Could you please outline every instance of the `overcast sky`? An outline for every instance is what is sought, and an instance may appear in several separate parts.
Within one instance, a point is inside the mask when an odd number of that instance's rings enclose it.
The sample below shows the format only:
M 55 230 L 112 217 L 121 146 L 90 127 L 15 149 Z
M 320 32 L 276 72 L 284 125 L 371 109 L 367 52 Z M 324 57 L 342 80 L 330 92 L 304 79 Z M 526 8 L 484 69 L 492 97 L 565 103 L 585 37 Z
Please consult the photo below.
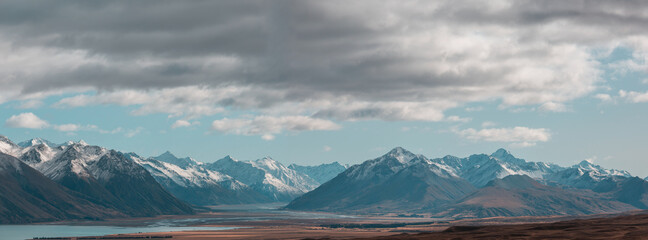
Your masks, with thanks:
M 268 155 L 284 163 L 315 164 L 327 162 L 357 163 L 380 155 L 397 145 L 430 157 L 490 153 L 503 146 L 524 159 L 569 165 L 588 159 L 605 167 L 626 169 L 640 176 L 648 175 L 648 5 L 643 1 L 238 1 L 54 1 L 8 0 L 0 2 L 0 122 L 0 133 L 18 142 L 38 136 L 57 142 L 83 139 L 90 143 L 149 156 L 167 151 L 209 162 L 228 154 L 241 159 L 254 159 Z

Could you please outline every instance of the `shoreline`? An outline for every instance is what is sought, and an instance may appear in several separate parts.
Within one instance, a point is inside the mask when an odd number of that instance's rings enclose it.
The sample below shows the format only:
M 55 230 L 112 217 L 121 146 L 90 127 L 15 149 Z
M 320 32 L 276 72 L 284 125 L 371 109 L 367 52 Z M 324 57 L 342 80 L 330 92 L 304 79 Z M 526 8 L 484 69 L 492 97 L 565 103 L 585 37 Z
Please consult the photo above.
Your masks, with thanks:
M 191 225 L 195 227 L 238 227 L 234 229 L 220 230 L 201 230 L 143 233 L 116 234 L 99 236 L 89 236 L 97 239 L 136 239 L 145 237 L 158 238 L 171 235 L 174 239 L 274 239 L 306 239 L 310 238 L 345 239 L 366 238 L 371 239 L 406 234 L 410 235 L 422 233 L 429 234 L 441 232 L 453 226 L 493 226 L 498 227 L 546 224 L 568 221 L 587 221 L 591 219 L 601 219 L 628 216 L 634 216 L 647 213 L 643 211 L 633 211 L 619 214 L 604 214 L 580 216 L 517 217 L 504 217 L 430 222 L 429 219 L 418 219 L 424 221 L 415 221 L 416 219 L 364 217 L 349 219 L 288 219 L 274 220 L 242 221 L 233 219 L 213 224 Z M 224 216 L 222 212 L 207 213 L 203 216 L 209 218 L 216 216 Z M 236 212 L 230 212 L 225 215 L 240 215 L 246 213 Z M 398 224 L 398 226 L 389 226 L 389 224 Z M 378 223 L 385 225 L 376 227 Z

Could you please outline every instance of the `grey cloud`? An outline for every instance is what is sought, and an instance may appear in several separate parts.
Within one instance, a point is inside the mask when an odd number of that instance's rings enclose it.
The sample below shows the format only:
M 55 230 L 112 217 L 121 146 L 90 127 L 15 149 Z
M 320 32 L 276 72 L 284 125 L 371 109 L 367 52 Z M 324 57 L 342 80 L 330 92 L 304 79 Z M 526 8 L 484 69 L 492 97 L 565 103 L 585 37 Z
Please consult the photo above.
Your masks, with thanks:
M 642 1 L 515 1 L 498 3 L 479 1 L 384 1 L 379 4 L 372 1 L 135 1 L 72 1 L 44 2 L 17 0 L 0 2 L 0 53 L 20 55 L 20 49 L 50 49 L 54 54 L 80 51 L 69 65 L 51 68 L 44 63 L 39 71 L 0 69 L 0 74 L 21 75 L 20 81 L 13 82 L 23 94 L 74 88 L 93 89 L 103 92 L 137 90 L 146 95 L 155 90 L 195 86 L 218 89 L 231 86 L 249 90 L 208 103 L 213 106 L 263 110 L 309 102 L 333 102 L 360 103 L 354 108 L 339 109 L 335 104 L 310 106 L 301 113 L 336 119 L 375 119 L 392 120 L 415 119 L 443 119 L 443 110 L 469 102 L 499 99 L 505 105 L 560 104 L 585 95 L 596 89 L 601 81 L 597 62 L 592 60 L 591 49 L 620 42 L 648 42 L 646 4 Z M 432 105 L 429 114 L 418 116 L 413 112 L 401 112 L 394 110 L 409 103 L 421 108 L 429 102 L 450 102 Z M 192 99 L 176 99 L 191 105 Z M 2 48 L 2 43 L 6 43 L 12 47 Z M 366 102 L 379 102 L 385 105 L 370 104 Z

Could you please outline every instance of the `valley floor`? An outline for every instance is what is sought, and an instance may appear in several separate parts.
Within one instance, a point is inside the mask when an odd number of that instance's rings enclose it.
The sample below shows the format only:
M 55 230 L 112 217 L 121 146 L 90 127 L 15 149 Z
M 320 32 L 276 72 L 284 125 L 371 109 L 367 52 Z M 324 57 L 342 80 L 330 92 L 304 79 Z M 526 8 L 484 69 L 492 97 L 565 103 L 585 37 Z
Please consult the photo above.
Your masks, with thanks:
M 132 237 L 156 237 L 171 236 L 175 239 L 197 240 L 202 239 L 475 239 L 599 239 L 643 239 L 648 235 L 648 212 L 637 211 L 619 215 L 599 215 L 580 217 L 535 217 L 495 218 L 449 221 L 425 218 L 375 217 L 352 217 L 348 216 L 274 210 L 225 210 L 202 214 L 186 219 L 176 216 L 168 220 L 179 221 L 190 221 L 194 224 L 213 227 L 240 227 L 232 230 L 143 233 L 111 235 L 101 239 Z M 141 219 L 110 223 L 129 225 L 148 220 Z

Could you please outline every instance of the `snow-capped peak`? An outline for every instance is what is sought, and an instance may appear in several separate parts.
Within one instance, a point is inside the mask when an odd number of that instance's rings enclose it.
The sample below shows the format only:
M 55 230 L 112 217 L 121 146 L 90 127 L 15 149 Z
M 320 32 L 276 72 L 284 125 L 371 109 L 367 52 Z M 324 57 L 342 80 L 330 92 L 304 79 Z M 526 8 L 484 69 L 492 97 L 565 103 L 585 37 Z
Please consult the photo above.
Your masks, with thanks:
M 216 161 L 216 162 L 223 161 L 239 162 L 239 160 L 235 158 L 234 158 L 230 155 L 226 155 L 226 156 Z
M 59 144 L 56 144 L 44 139 L 40 138 L 35 138 L 19 143 L 18 144 L 18 145 L 24 148 L 34 146 L 40 145 L 42 144 L 52 148 L 59 146 Z
M 594 164 L 591 160 L 584 160 L 577 164 L 572 167 L 573 168 L 578 169 L 581 174 L 587 173 L 591 177 L 595 177 L 600 178 L 608 176 L 618 176 L 631 177 L 632 175 L 628 172 L 624 170 L 608 169 L 603 168 L 599 165 Z
M 496 158 L 506 158 L 508 156 L 512 156 L 512 154 L 507 150 L 503 148 L 500 148 L 492 154 L 490 155 Z
M 400 162 L 402 163 L 406 163 L 417 157 L 418 156 L 413 153 L 408 151 L 401 147 L 396 147 L 383 156 L 386 157 L 392 157 L 396 159 Z
M 76 145 L 85 146 L 89 146 L 89 144 L 83 140 L 78 141 L 78 142 L 73 141 L 69 140 L 71 141 L 67 141 L 64 143 L 57 146 L 67 146 Z
M 156 157 L 151 157 L 154 159 L 159 161 L 168 163 L 176 165 L 185 168 L 185 167 L 198 164 L 196 161 L 188 157 L 184 158 L 179 158 L 175 156 L 175 155 L 168 151 L 167 151 L 162 154 L 161 155 Z
M 579 163 L 578 164 L 573 167 L 576 167 L 585 170 L 601 170 L 602 168 L 598 165 L 594 164 L 591 160 L 587 159 L 589 160 L 584 160 Z
M 17 145 L 9 139 L 7 137 L 0 135 L 0 152 L 17 157 L 17 154 L 19 154 L 21 147 Z

